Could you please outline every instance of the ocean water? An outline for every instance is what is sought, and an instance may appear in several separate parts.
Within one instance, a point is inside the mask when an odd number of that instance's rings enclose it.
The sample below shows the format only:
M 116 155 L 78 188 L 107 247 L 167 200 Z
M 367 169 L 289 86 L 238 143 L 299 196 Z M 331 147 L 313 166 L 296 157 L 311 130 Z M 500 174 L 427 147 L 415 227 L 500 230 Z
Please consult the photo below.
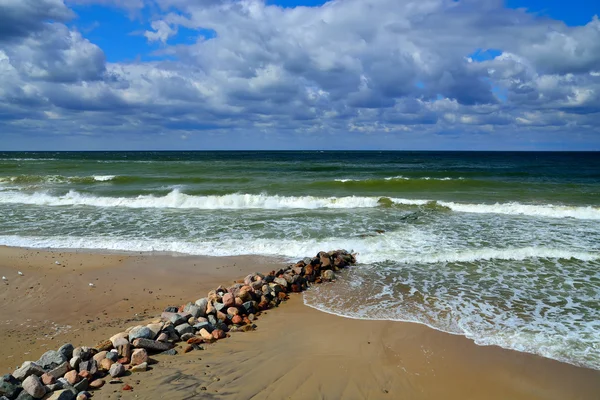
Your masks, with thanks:
M 497 345 L 600 370 L 600 153 L 328 152 L 71 152 L 67 153 L 0 153 L 0 245 L 168 252 L 204 255 L 231 255 L 254 254 L 281 256 L 293 260 L 325 250 L 341 248 L 357 253 L 360 265 L 345 272 L 335 284 L 320 285 L 305 294 L 305 303 L 320 310 L 352 318 L 415 321 L 449 333 L 464 335 L 483 345 Z

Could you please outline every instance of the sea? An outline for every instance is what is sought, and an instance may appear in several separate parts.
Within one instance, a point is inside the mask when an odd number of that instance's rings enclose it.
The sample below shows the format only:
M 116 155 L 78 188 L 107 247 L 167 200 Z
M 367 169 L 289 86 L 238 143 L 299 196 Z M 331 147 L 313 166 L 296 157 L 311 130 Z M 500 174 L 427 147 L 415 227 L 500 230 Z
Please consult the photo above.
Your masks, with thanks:
M 312 288 L 304 296 L 305 304 L 326 312 L 357 319 L 407 321 L 424 324 L 438 330 L 468 337 L 480 345 L 495 345 L 600 370 L 600 153 L 494 152 L 393 152 L 297 151 L 291 152 L 0 152 L 0 245 L 29 247 L 170 253 L 215 256 L 250 255 L 274 256 L 292 261 L 315 255 L 320 250 L 344 249 L 356 253 L 359 264 L 340 275 L 337 282 Z

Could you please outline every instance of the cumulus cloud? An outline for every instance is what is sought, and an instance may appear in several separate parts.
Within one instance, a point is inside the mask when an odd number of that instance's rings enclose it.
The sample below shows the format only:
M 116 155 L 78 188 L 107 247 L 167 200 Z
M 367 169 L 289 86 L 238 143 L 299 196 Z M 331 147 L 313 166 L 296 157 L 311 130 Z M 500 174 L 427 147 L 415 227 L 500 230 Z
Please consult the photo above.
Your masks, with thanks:
M 48 132 L 97 135 L 170 135 L 174 138 L 247 135 L 295 138 L 298 144 L 306 139 L 336 135 L 374 135 L 412 140 L 416 147 L 430 142 L 437 135 L 453 132 L 467 142 L 489 134 L 493 141 L 530 134 L 568 140 L 574 130 L 598 144 L 600 101 L 600 21 L 594 17 L 586 26 L 568 27 L 560 21 L 540 19 L 521 10 L 506 9 L 501 0 L 333 0 L 320 7 L 283 8 L 257 0 L 210 0 L 199 2 L 176 0 L 75 0 L 114 5 L 129 9 L 148 7 L 158 10 L 144 35 L 149 42 L 163 43 L 157 54 L 166 61 L 106 63 L 102 50 L 64 23 L 73 15 L 62 0 L 0 0 L 0 22 L 7 20 L 5 41 L 0 41 L 0 128 L 17 132 Z M 172 39 L 183 30 L 197 33 L 194 42 L 186 45 Z M 476 57 L 491 48 L 491 57 Z M 19 21 L 30 28 L 18 30 Z

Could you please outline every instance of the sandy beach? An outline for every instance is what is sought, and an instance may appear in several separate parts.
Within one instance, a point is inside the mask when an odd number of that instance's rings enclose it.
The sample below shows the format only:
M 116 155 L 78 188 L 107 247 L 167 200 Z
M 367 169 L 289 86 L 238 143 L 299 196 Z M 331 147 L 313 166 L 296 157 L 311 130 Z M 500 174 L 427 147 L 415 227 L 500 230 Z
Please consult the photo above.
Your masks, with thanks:
M 256 332 L 231 334 L 231 338 L 203 346 L 206 350 L 173 356 L 157 356 L 158 363 L 149 371 L 124 378 L 135 390 L 123 393 L 118 386 L 108 386 L 96 392 L 95 398 L 157 398 L 180 399 L 213 397 L 231 399 L 497 399 L 596 399 L 600 397 L 600 371 L 582 368 L 528 354 L 492 347 L 482 347 L 463 337 L 443 333 L 421 325 L 408 323 L 352 320 L 320 312 L 303 305 L 301 294 L 293 294 L 288 302 L 261 315 Z M 195 300 L 221 284 L 229 284 L 251 272 L 267 272 L 281 265 L 281 260 L 257 257 L 238 257 L 216 258 L 139 254 L 107 254 L 84 252 L 48 251 L 2 247 L 0 251 L 0 274 L 6 277 L 0 296 L 0 335 L 4 341 L 0 351 L 0 368 L 6 374 L 26 360 L 35 360 L 48 349 L 55 349 L 67 341 L 77 345 L 92 345 L 138 322 L 154 319 L 167 306 Z

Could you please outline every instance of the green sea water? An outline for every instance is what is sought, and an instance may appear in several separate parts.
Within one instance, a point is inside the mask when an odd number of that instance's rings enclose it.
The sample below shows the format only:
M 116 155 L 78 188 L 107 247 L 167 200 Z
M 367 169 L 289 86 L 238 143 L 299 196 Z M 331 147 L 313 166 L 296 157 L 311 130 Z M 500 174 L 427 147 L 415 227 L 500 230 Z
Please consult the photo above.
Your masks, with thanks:
M 120 152 L 0 153 L 0 244 L 14 246 L 172 252 L 187 254 L 216 255 L 258 254 L 296 259 L 324 250 L 343 248 L 357 253 L 361 265 L 342 276 L 335 285 L 323 285 L 306 293 L 305 302 L 314 308 L 353 318 L 416 321 L 447 332 L 464 335 L 483 345 L 498 345 L 600 370 L 600 153 L 314 152 Z

